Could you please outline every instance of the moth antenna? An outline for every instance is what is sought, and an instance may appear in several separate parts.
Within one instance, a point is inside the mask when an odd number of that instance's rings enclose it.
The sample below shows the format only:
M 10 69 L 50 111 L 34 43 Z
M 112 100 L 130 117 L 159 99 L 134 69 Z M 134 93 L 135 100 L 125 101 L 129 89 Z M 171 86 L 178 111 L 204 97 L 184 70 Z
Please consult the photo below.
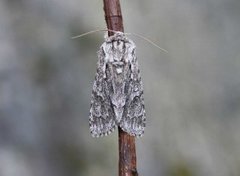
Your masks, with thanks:
M 79 35 L 71 37 L 73 39 L 80 38 L 87 35 L 98 32 L 103 31 L 103 29 L 96 29 L 98 30 L 93 30 Z
M 141 35 L 134 33 L 123 33 L 126 35 L 134 35 L 141 38 L 146 41 L 148 42 L 162 51 L 166 53 L 168 53 L 168 51 L 162 48 L 155 43 L 149 39 Z M 93 30 L 79 35 L 71 37 L 73 39 L 80 38 L 87 35 L 98 32 L 104 31 L 108 31 L 112 32 L 117 33 L 118 31 L 107 29 L 96 29 L 98 30 Z
M 98 32 L 104 31 L 108 31 L 112 32 L 117 33 L 118 31 L 107 29 L 96 29 L 98 30 L 93 30 L 79 35 L 71 37 L 73 39 L 80 38 L 87 35 Z
M 131 34 L 141 38 L 146 41 L 148 42 L 162 51 L 166 53 L 168 53 L 168 51 L 162 48 L 158 45 L 149 39 L 141 35 L 134 33 L 125 33 L 127 34 Z

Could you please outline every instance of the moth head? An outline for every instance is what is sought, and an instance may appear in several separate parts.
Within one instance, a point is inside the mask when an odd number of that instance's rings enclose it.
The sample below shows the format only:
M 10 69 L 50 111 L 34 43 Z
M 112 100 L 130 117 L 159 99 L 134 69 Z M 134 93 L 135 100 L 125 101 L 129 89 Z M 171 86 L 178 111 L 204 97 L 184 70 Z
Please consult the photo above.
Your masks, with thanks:
M 125 33 L 118 31 L 114 32 L 114 35 L 110 36 L 106 35 L 109 33 L 107 32 L 106 31 L 105 38 L 104 36 L 106 42 L 111 42 L 116 41 L 120 40 L 118 41 L 122 40 L 123 41 L 128 40 L 125 34 Z

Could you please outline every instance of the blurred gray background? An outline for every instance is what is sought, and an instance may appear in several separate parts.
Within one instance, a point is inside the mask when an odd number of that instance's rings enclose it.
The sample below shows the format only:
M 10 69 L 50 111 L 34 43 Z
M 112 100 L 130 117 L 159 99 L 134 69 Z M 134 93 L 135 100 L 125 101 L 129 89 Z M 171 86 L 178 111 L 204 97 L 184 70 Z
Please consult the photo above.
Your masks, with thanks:
M 135 41 L 145 90 L 145 101 L 147 116 L 147 124 L 145 136 L 137 140 L 138 171 L 140 176 L 240 176 L 240 0 L 234 0 L 159 0 L 122 0 L 121 4 L 124 21 L 125 31 L 141 34 L 149 38 L 168 51 L 168 55 L 150 44 L 133 36 L 129 36 Z M 117 175 L 118 161 L 118 154 L 117 131 L 107 137 L 96 139 L 91 137 L 89 133 L 88 118 L 92 85 L 96 69 L 97 56 L 96 52 L 103 41 L 103 32 L 97 33 L 74 40 L 70 37 L 99 28 L 106 28 L 103 11 L 103 4 L 101 0 L 0 0 L 0 176 L 110 176 Z

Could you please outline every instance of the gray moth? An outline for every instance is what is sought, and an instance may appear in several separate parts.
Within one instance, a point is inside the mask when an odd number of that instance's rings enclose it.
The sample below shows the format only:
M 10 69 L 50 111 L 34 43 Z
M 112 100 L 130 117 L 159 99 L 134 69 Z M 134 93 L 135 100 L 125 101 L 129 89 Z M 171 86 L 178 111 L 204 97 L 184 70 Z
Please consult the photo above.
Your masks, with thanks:
M 138 137 L 143 135 L 146 122 L 146 118 L 145 111 L 143 93 L 143 87 L 135 49 L 136 47 L 133 41 L 127 38 L 123 32 L 116 32 L 113 36 L 105 37 L 105 41 L 101 46 L 98 52 L 98 57 L 97 70 L 93 86 L 89 119 L 90 131 L 93 137 L 105 136 L 111 133 L 118 125 L 124 131 L 133 136 L 137 136 Z

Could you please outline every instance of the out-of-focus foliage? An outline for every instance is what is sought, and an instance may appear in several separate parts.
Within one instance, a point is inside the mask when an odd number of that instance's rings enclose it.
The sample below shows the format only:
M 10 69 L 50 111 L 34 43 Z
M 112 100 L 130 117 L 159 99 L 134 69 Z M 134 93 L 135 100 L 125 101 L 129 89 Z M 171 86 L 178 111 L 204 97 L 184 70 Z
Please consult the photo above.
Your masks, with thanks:
M 122 10 L 124 19 L 125 31 L 141 34 L 151 39 L 162 47 L 168 50 L 168 54 L 162 53 L 156 48 L 140 39 L 130 36 L 135 41 L 144 84 L 147 116 L 147 127 L 145 136 L 137 140 L 138 168 L 140 175 L 159 176 L 240 176 L 240 170 L 240 50 L 240 0 L 204 0 L 200 1 L 192 0 L 187 1 L 171 0 L 140 0 L 138 1 L 122 1 Z M 72 40 L 72 36 L 98 28 L 105 28 L 103 9 L 102 1 L 64 0 L 1 0 L 0 5 L 0 176 L 7 176 L 108 176 L 117 175 L 118 157 L 117 132 L 105 138 L 94 139 L 90 136 L 88 128 L 88 117 L 92 83 L 94 78 L 97 58 L 96 53 L 103 39 L 103 33 L 98 33 Z

